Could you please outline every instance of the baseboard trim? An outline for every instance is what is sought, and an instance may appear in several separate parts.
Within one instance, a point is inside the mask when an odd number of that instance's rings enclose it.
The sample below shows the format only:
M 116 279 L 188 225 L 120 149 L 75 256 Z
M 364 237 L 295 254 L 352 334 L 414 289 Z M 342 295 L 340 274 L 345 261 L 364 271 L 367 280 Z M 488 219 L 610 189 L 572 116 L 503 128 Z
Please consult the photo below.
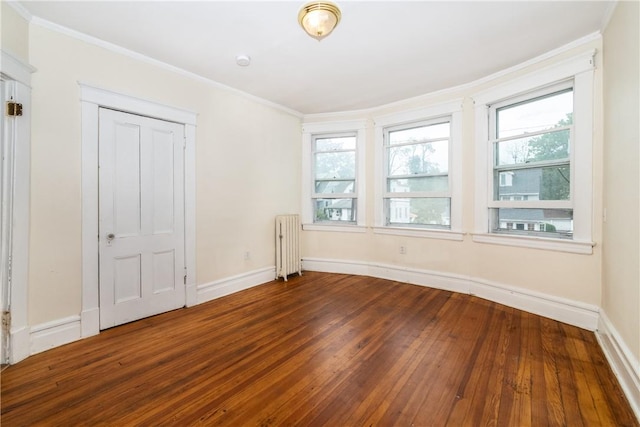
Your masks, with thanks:
M 256 286 L 275 280 L 275 266 L 260 269 L 222 279 L 197 286 L 197 304 L 205 302 Z
M 76 315 L 37 325 L 31 328 L 30 339 L 30 354 L 32 355 L 81 339 L 82 335 L 81 316 Z
M 545 317 L 592 331 L 597 329 L 600 308 L 596 306 L 559 297 L 480 279 L 470 278 L 470 294 L 495 302 Z
M 314 271 L 361 275 L 369 276 L 429 287 L 473 295 L 505 305 L 553 319 L 592 331 L 598 328 L 599 307 L 579 302 L 473 277 L 451 273 L 401 267 L 393 265 L 358 261 L 311 258 L 303 258 L 303 269 Z
M 197 288 L 196 284 L 187 284 L 186 287 L 185 291 L 186 297 L 185 301 L 186 303 L 186 307 L 190 307 L 198 304 L 197 293 Z
M 16 363 L 32 355 L 91 336 L 99 334 L 99 308 L 84 311 L 80 314 L 36 325 L 29 329 L 24 327 L 22 331 L 11 331 L 12 347 L 11 363 Z M 194 287 L 188 293 L 187 305 L 191 306 L 224 296 L 274 280 L 275 276 L 275 267 L 267 267 Z
M 603 351 L 629 402 L 631 407 L 640 422 L 640 363 L 633 355 L 631 351 L 624 342 L 604 311 L 601 311 L 598 329 L 596 333 L 596 337 Z
M 10 358 L 9 362 L 13 364 L 17 363 L 27 358 L 30 354 L 30 335 L 28 327 L 24 326 L 10 332 Z
M 100 331 L 99 316 L 99 308 L 92 308 L 94 309 L 85 310 L 80 314 L 81 322 L 81 337 L 84 338 L 91 336 L 97 335 Z

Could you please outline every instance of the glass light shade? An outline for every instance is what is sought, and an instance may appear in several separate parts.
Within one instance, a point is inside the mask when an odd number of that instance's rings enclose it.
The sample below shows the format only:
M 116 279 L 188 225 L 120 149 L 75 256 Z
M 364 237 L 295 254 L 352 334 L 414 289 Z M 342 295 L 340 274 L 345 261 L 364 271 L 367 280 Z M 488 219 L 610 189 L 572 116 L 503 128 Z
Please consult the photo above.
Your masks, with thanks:
M 340 11 L 335 4 L 328 2 L 319 2 L 315 1 L 307 4 L 300 10 L 298 20 L 303 29 L 313 38 L 320 40 L 327 36 L 332 32 L 339 22 L 341 17 Z

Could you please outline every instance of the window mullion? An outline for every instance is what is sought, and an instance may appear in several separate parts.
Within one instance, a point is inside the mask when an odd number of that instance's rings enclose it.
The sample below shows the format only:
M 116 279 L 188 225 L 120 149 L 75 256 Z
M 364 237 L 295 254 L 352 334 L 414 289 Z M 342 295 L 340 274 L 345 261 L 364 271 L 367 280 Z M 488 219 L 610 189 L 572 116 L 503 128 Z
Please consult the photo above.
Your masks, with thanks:
M 488 142 L 493 143 L 506 142 L 519 139 L 530 138 L 568 130 L 572 131 L 573 125 L 565 125 L 533 132 L 527 132 L 519 134 L 506 137 L 496 138 L 494 133 L 492 139 Z
M 423 198 L 446 198 L 450 197 L 450 191 L 434 191 L 432 192 L 384 192 L 384 198 L 398 198 L 402 199 Z
M 563 200 L 559 201 L 551 200 L 500 200 L 493 200 L 488 203 L 489 208 L 525 209 L 570 209 L 574 206 L 570 200 Z
M 357 197 L 356 193 L 313 193 L 311 198 L 318 199 L 340 199 L 357 198 Z
M 388 141 L 385 143 L 385 147 L 388 148 L 403 147 L 407 146 L 427 144 L 444 141 L 448 141 L 451 139 L 448 137 L 444 138 L 439 138 L 419 140 L 415 140 L 406 142 L 390 144 Z
M 493 168 L 496 172 L 500 172 L 516 170 L 531 169 L 542 168 L 554 166 L 561 166 L 570 165 L 570 159 L 565 157 L 564 159 L 554 160 L 548 160 L 528 163 L 493 166 Z
M 355 184 L 355 178 L 353 177 L 347 177 L 345 178 L 319 178 L 315 179 L 314 183 L 321 182 L 354 182 Z
M 387 178 L 390 179 L 410 179 L 414 178 L 433 177 L 440 177 L 447 176 L 450 174 L 447 172 L 443 172 L 441 173 L 422 173 L 403 175 L 388 175 Z
M 311 153 L 315 156 L 317 154 L 322 154 L 341 153 L 347 153 L 351 152 L 355 153 L 357 151 L 353 149 L 343 149 L 341 150 L 329 150 L 323 151 L 325 150 L 314 151 Z

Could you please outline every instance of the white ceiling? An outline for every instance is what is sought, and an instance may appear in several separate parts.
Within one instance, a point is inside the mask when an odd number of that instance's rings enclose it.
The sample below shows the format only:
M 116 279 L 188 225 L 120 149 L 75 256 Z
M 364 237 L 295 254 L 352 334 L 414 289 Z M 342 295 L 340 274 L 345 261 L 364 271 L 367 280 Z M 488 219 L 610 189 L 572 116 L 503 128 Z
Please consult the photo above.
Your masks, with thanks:
M 470 1 L 338 1 L 343 20 L 329 37 L 319 42 L 306 35 L 297 23 L 297 13 L 306 0 L 294 1 L 21 1 L 21 5 L 32 15 L 114 44 L 291 109 L 304 114 L 365 109 L 467 83 L 520 63 L 600 30 L 614 3 L 607 1 Z M 235 56 L 247 53 L 253 60 L 246 69 L 235 64 Z

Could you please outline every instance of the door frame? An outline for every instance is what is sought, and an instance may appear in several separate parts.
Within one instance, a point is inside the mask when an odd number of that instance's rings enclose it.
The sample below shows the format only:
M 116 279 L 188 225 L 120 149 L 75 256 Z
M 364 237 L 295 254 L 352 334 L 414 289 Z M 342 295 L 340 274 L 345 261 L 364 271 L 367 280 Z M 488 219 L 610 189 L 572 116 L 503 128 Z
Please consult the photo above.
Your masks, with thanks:
M 195 147 L 196 113 L 85 84 L 79 83 L 81 95 L 82 195 L 82 292 L 81 337 L 86 337 L 98 334 L 100 330 L 99 300 L 98 193 L 98 168 L 99 108 L 109 108 L 124 112 L 177 123 L 184 125 L 185 132 L 184 181 L 185 234 L 186 298 L 186 307 L 197 304 L 195 244 Z
M 30 191 L 31 114 L 31 74 L 37 70 L 2 49 L 0 63 L 0 73 L 6 84 L 6 95 L 13 96 L 14 100 L 22 104 L 22 116 L 10 119 L 5 119 L 4 106 L 5 100 L 1 100 L 2 104 L 2 119 L 12 123 L 5 123 L 12 127 L 13 148 L 9 159 L 13 164 L 12 174 L 8 178 L 12 194 L 2 195 L 4 204 L 4 197 L 9 197 L 11 206 L 10 241 L 2 242 L 10 249 L 8 254 L 11 258 L 11 267 L 8 279 L 9 309 L 11 316 L 9 332 L 9 363 L 14 364 L 30 356 L 30 331 L 28 323 L 28 291 L 29 245 Z

